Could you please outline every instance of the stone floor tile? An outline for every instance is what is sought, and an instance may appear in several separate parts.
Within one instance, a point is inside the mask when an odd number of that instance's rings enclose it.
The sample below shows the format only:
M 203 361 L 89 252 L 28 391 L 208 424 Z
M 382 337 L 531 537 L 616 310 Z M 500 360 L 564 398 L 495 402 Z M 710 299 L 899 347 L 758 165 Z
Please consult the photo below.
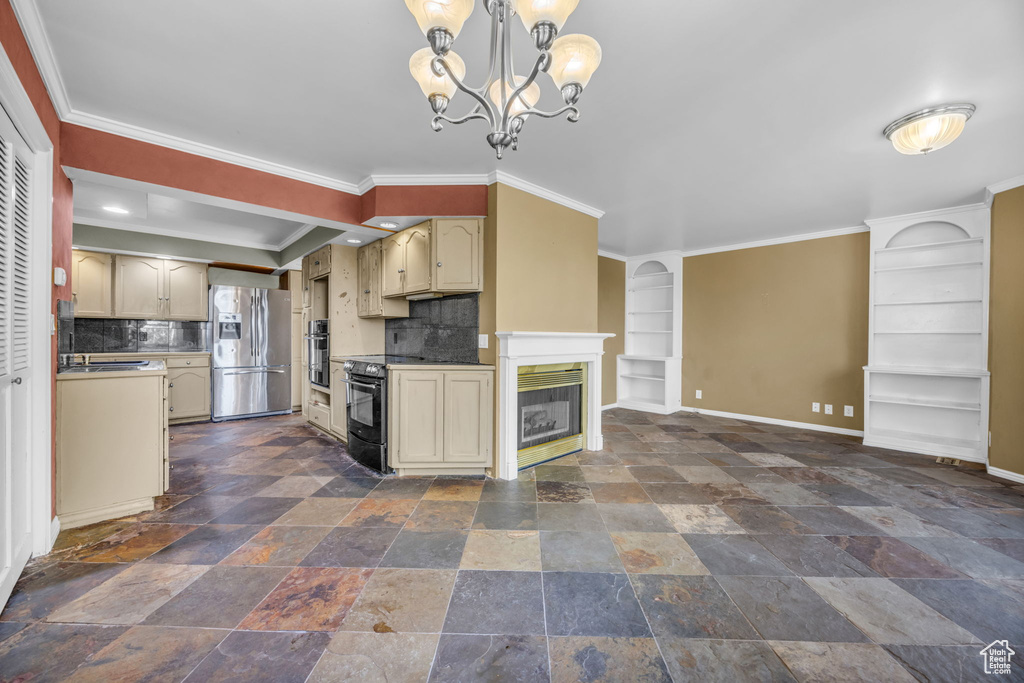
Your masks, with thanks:
M 1024 646 L 1024 601 L 1012 598 L 1007 592 L 997 590 L 979 581 L 963 580 L 892 579 L 895 584 L 958 625 L 968 630 L 982 642 L 988 643 L 997 638 L 1009 640 L 1012 645 Z
M 478 505 L 472 528 L 477 529 L 533 530 L 537 529 L 537 503 L 509 502 L 483 502 Z
M 532 500 L 545 503 L 581 503 L 594 501 L 590 488 L 586 483 L 582 483 L 555 481 L 543 481 L 537 480 Z
M 521 635 L 545 635 L 544 606 L 541 572 L 520 572 L 459 570 L 442 630 L 446 633 Z
M 720 509 L 748 532 L 752 534 L 788 534 L 792 535 L 813 534 L 813 530 L 785 512 L 783 508 L 772 506 L 721 505 Z
M 552 683 L 575 683 L 579 681 L 593 682 L 644 681 L 650 683 L 671 683 L 671 678 L 654 638 L 553 637 L 549 639 L 549 648 Z
M 439 638 L 436 634 L 401 633 L 343 632 L 335 634 L 319 662 L 310 674 L 306 683 L 336 683 L 340 681 L 359 681 L 363 683 L 389 683 L 421 681 L 427 680 Z M 402 654 L 396 657 L 395 652 Z
M 747 576 L 792 576 L 792 572 L 752 536 L 735 534 L 684 534 L 684 538 L 711 573 L 720 576 L 742 575 Z
M 418 505 L 420 501 L 416 500 L 378 498 L 379 499 L 365 498 L 341 521 L 340 526 L 363 527 L 388 527 L 401 528 Z
M 276 497 L 270 498 L 250 497 L 212 519 L 210 524 L 238 524 L 265 525 L 270 524 L 301 502 L 301 498 Z
M 626 574 L 563 572 L 543 572 L 545 615 L 548 636 L 648 637 L 652 634 Z
M 239 496 L 249 498 L 255 496 L 262 490 L 279 481 L 282 477 L 268 474 L 237 474 L 230 477 L 205 491 L 210 495 L 225 496 Z M 261 469 L 265 466 L 260 462 L 255 465 Z
M 818 467 L 805 467 L 801 468 L 791 467 L 783 467 L 781 468 L 771 468 L 773 472 L 793 483 L 804 485 L 832 484 L 837 485 L 843 482 L 828 474 L 826 470 Z
M 228 631 L 202 628 L 172 628 L 160 626 L 135 626 L 97 653 L 65 680 L 71 683 L 134 683 L 139 681 L 182 680 L 228 635 Z
M 878 575 L 872 569 L 824 537 L 796 535 L 761 535 L 754 538 L 785 564 L 788 568 L 799 576 L 846 577 L 874 577 Z
M 300 564 L 306 567 L 376 567 L 400 532 L 395 528 L 374 528 L 338 527 L 331 530 L 304 558 Z
M 350 512 L 361 499 L 357 498 L 348 499 L 342 498 L 307 498 L 299 503 L 272 523 L 276 525 L 303 526 L 322 526 L 335 527 Z
M 514 681 L 518 683 L 537 683 L 550 681 L 548 661 L 547 640 L 543 636 L 499 635 L 475 635 L 445 634 L 440 638 L 429 679 L 430 683 L 465 683 L 497 681 Z
M 162 565 L 141 563 L 134 565 L 69 603 L 54 611 L 46 619 L 51 622 L 61 622 L 132 625 L 139 622 L 183 590 L 208 570 L 208 566 L 186 565 Z
M 410 500 L 418 500 L 422 498 L 433 482 L 433 478 L 401 477 L 394 477 L 383 480 L 367 494 L 366 498 L 390 498 Z
M 625 569 L 629 573 L 685 575 L 702 575 L 710 573 L 679 533 L 612 532 L 611 537 Z
M 82 664 L 124 633 L 127 629 L 122 626 L 74 625 L 38 623 L 29 626 L 0 642 L 0 675 L 5 682 L 58 683 L 64 681 Z
M 482 479 L 477 480 L 469 479 L 435 479 L 424 495 L 424 500 L 465 501 L 479 501 L 481 496 L 484 483 Z
M 538 482 L 505 481 L 498 479 L 487 479 L 484 484 L 480 499 L 483 502 L 537 502 L 540 488 Z M 554 491 L 561 489 L 560 482 L 544 482 L 549 490 Z M 565 483 L 566 490 L 570 492 L 574 486 L 570 483 Z M 550 502 L 576 502 L 568 500 L 564 501 L 547 501 Z
M 297 566 L 306 555 L 325 538 L 330 531 L 330 527 L 268 526 L 223 560 L 219 564 L 240 566 L 247 565 L 260 565 L 290 567 Z
M 979 539 L 979 543 L 998 551 L 1014 559 L 1019 562 L 1024 562 L 1024 539 L 1010 538 L 990 538 L 988 539 Z
M 707 505 L 711 503 L 711 497 L 694 485 L 689 483 L 643 483 L 642 487 L 652 501 L 657 504 Z
M 358 631 L 380 633 L 440 633 L 456 577 L 456 570 L 441 570 L 382 568 L 375 571 L 344 619 L 341 625 L 341 631 Z
M 936 559 L 899 539 L 879 536 L 828 536 L 828 540 L 869 567 L 878 574 L 892 578 L 923 578 L 946 579 L 967 578 L 963 574 L 940 562 Z
M 460 564 L 461 569 L 478 570 L 541 571 L 540 533 L 535 531 L 489 530 L 473 530 L 469 533 Z
M 383 567 L 426 568 L 435 569 L 455 569 L 459 567 L 464 548 L 469 532 L 461 530 L 430 532 L 404 530 L 396 538 L 379 564 Z
M 457 529 L 471 529 L 478 505 L 475 501 L 447 501 L 421 500 L 415 510 L 409 518 L 404 527 L 408 530 L 429 531 L 443 531 Z
M 244 619 L 237 627 L 241 630 L 278 631 L 333 631 L 337 629 L 373 572 L 373 569 L 300 567 L 290 571 L 286 577 Z
M 809 484 L 805 486 L 808 491 L 833 505 L 840 506 L 885 506 L 885 501 L 875 497 L 860 488 L 846 484 Z
M 799 520 L 812 529 L 818 534 L 842 536 L 876 536 L 886 533 L 875 526 L 868 523 L 837 507 L 827 506 L 794 506 L 786 508 L 786 512 Z
M 583 472 L 579 466 L 567 466 L 560 464 L 543 464 L 535 467 L 534 469 L 537 482 L 547 481 L 580 483 L 584 482 Z
M 985 675 L 983 658 L 979 654 L 979 648 L 975 646 L 943 647 L 933 646 L 892 645 L 883 645 L 886 651 L 920 682 L 969 683 L 993 677 Z
M 768 643 L 800 682 L 809 682 L 862 683 L 866 681 L 885 681 L 889 683 L 912 683 L 916 679 L 884 650 L 877 645 L 860 643 L 782 642 L 777 641 Z
M 75 561 L 104 563 L 119 562 L 132 562 L 144 559 L 196 529 L 196 525 L 180 524 L 151 523 L 136 525 L 116 534 L 103 542 L 94 545 L 75 553 L 74 557 Z
M 659 466 L 633 466 L 628 468 L 629 472 L 637 482 L 668 483 L 680 483 L 685 482 L 685 478 L 677 471 L 673 468 L 667 465 Z
M 830 578 L 816 577 L 806 579 L 806 584 L 861 630 L 874 642 L 880 644 L 953 645 L 984 644 L 972 635 L 887 579 L 879 578 Z
M 318 490 L 311 495 L 315 497 L 344 498 L 364 498 L 381 483 L 380 479 L 359 477 L 337 476 L 325 484 Z
M 579 531 L 602 532 L 606 530 L 605 524 L 597 506 L 593 504 L 549 503 L 538 504 L 538 529 L 549 531 Z
M 233 629 L 285 578 L 289 571 L 287 567 L 239 567 L 217 566 L 212 568 L 148 616 L 142 624 L 149 625 Z
M 326 483 L 331 480 L 331 477 L 321 477 L 297 475 L 283 477 L 255 494 L 261 497 L 288 497 L 305 498 L 318 490 Z
M 939 525 L 919 517 L 905 510 L 890 506 L 862 506 L 858 507 L 842 507 L 843 510 L 874 526 L 878 529 L 894 537 L 958 537 L 956 533 Z
M 976 508 L 972 510 L 959 508 L 910 507 L 902 506 L 911 513 L 951 530 L 964 537 L 977 539 L 990 538 L 1005 538 L 1024 539 L 1024 527 L 1018 529 L 1007 526 L 982 516 Z
M 287 632 L 277 633 L 243 632 L 236 631 L 228 635 L 185 680 L 190 683 L 243 683 L 269 681 L 276 683 L 303 683 L 316 664 L 327 645 L 330 637 L 327 633 L 305 633 Z
M 706 463 L 705 465 L 677 465 L 673 464 L 674 468 L 678 472 L 683 476 L 686 482 L 695 484 L 706 483 L 720 483 L 727 484 L 738 483 L 738 481 L 728 474 L 726 470 Z M 694 458 L 698 458 L 701 456 L 688 456 Z
M 752 484 L 787 484 L 791 483 L 786 479 L 763 467 L 751 466 L 745 467 L 730 467 L 722 468 L 722 471 L 727 473 L 734 483 L 738 482 L 748 486 Z M 709 483 L 731 483 L 729 482 L 706 482 Z
M 743 454 L 744 458 L 757 466 L 765 468 L 774 467 L 780 467 L 784 468 L 795 467 L 805 467 L 806 465 L 801 462 L 784 455 L 775 453 L 752 453 L 748 452 Z
M 609 531 L 666 532 L 675 532 L 675 527 L 655 505 L 625 504 L 609 504 L 597 504 L 598 510 L 604 521 L 605 526 Z
M 782 506 L 823 506 L 830 505 L 827 501 L 815 495 L 805 488 L 796 484 L 787 482 L 783 483 L 751 483 L 746 486 L 773 505 Z
M 742 484 L 697 484 L 696 488 L 708 496 L 713 504 L 720 505 L 768 505 L 769 503 L 761 497 L 753 490 Z
M 581 468 L 584 480 L 589 483 L 636 483 L 636 480 L 631 473 L 630 468 L 623 466 L 585 466 Z
M 590 486 L 596 503 L 616 503 L 639 504 L 652 502 L 644 490 L 641 484 L 637 483 L 591 483 Z
M 757 641 L 688 639 L 673 637 L 657 637 L 660 649 L 675 683 L 702 683 L 706 681 L 758 681 L 774 683 L 797 683 L 791 674 L 772 649 L 765 642 Z
M 15 621 L 30 622 L 44 619 L 55 610 L 80 597 L 128 568 L 126 564 L 115 564 L 59 562 L 21 578 L 16 584 L 0 617 L 0 621 Z
M 745 530 L 722 511 L 719 507 L 712 505 L 658 505 L 661 511 L 680 533 L 706 534 L 744 534 Z
M 984 579 L 1024 579 L 1024 564 L 986 546 L 967 538 L 909 538 L 905 541 L 953 569 L 973 578 Z
M 749 640 L 758 638 L 757 634 L 714 577 L 702 576 L 633 575 L 631 578 L 639 601 L 654 633 L 659 639 L 665 637 L 733 639 Z
M 541 562 L 544 571 L 607 572 L 620 572 L 624 571 L 614 546 L 607 532 L 543 531 L 540 534 Z

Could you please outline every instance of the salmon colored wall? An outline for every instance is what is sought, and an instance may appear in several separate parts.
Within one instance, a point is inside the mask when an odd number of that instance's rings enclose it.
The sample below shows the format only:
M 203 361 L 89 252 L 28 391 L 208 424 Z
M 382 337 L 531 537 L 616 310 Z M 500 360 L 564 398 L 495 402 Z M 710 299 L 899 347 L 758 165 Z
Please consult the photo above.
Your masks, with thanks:
M 373 188 L 362 196 L 362 222 L 364 223 L 376 217 L 417 216 L 486 216 L 488 205 L 488 187 L 483 185 L 451 186 L 381 186 Z
M 61 157 L 61 125 L 56 111 L 52 104 L 9 0 L 0 0 L 0 43 L 11 62 L 37 113 L 53 145 L 52 266 L 64 268 L 70 275 L 72 227 L 72 184 L 63 172 L 58 162 Z M 58 299 L 70 299 L 71 285 L 70 280 L 64 287 L 52 286 L 51 313 L 56 313 L 56 303 Z M 55 443 L 55 378 L 51 386 L 51 443 Z M 55 448 L 51 454 L 51 491 L 55 496 Z M 56 337 L 51 338 L 51 366 L 55 368 L 57 352 Z M 51 514 L 55 514 L 55 498 L 51 498 Z

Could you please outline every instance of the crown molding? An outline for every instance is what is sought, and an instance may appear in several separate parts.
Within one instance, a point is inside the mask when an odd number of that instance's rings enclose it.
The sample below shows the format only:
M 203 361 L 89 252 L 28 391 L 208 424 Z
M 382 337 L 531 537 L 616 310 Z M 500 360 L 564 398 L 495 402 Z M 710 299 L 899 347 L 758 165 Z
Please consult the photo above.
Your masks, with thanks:
M 908 221 L 923 221 L 940 218 L 945 218 L 952 214 L 964 213 L 969 211 L 988 210 L 989 206 L 984 202 L 971 204 L 898 215 L 872 219 L 866 219 L 864 223 L 872 228 L 876 226 L 881 226 L 892 223 L 896 223 Z
M 1014 189 L 1018 187 L 1024 186 L 1024 174 L 1001 182 L 990 185 L 985 189 L 985 205 L 991 207 L 993 201 L 996 194 Z
M 812 240 L 868 232 L 869 228 L 865 225 L 802 234 L 734 244 L 687 251 L 681 253 L 685 257 L 690 257 L 722 252 L 777 245 Z
M 434 175 L 418 174 L 373 174 L 362 181 L 358 186 L 361 195 L 375 187 L 388 186 L 456 186 L 487 185 L 489 176 L 485 174 L 440 174 Z
M 57 114 L 61 120 L 65 120 L 72 111 L 63 81 L 37 6 L 35 0 L 11 0 L 11 4 L 30 49 L 32 55 Z
M 611 252 L 600 249 L 598 251 L 598 256 L 612 259 L 624 262 L 627 260 L 626 256 Z
M 498 170 L 489 174 L 487 184 L 492 184 L 498 182 L 577 211 L 599 219 L 605 215 L 604 211 L 552 191 L 530 182 L 511 175 L 503 171 Z
M 280 252 L 304 236 L 317 227 L 318 227 L 316 223 L 308 223 L 301 226 L 281 242 L 273 247 L 275 250 Z

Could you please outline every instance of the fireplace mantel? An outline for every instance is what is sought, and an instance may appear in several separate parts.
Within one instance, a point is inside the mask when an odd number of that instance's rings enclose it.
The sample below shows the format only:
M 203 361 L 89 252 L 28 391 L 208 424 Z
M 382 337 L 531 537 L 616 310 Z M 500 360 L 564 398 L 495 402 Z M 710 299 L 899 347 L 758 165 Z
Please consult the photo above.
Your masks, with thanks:
M 602 333 L 523 332 L 496 332 L 499 342 L 499 362 L 498 373 L 500 392 L 498 399 L 498 449 L 495 476 L 502 479 L 515 480 L 518 474 L 517 447 L 517 404 L 518 368 L 523 365 L 540 365 L 572 362 L 587 364 L 587 450 L 598 451 L 604 447 L 601 430 L 602 358 L 604 340 L 615 335 Z

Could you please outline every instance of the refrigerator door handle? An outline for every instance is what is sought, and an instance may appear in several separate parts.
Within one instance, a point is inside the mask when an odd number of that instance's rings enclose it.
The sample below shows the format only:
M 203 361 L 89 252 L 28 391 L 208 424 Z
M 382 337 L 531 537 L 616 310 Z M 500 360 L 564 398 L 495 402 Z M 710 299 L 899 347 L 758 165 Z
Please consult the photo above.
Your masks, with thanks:
M 243 370 L 226 372 L 222 373 L 226 376 L 252 374 L 265 374 L 269 373 L 276 374 L 283 374 L 287 371 L 279 369 L 255 369 L 251 370 Z

